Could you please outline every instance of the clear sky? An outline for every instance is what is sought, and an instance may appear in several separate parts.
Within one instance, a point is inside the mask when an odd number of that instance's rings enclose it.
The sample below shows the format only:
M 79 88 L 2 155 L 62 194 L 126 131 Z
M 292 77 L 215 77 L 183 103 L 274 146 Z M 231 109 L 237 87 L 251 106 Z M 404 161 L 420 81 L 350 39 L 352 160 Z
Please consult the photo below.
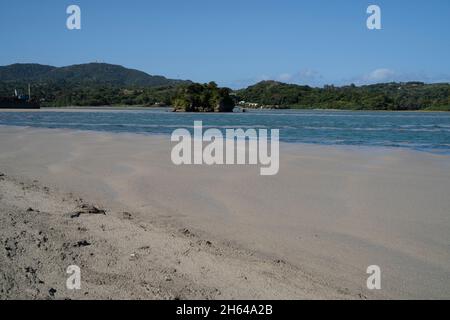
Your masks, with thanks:
M 266 79 L 320 86 L 324 84 L 370 83 L 375 82 L 417 80 L 428 82 L 450 82 L 450 0 L 444 0 L 267 0 L 113 0 L 38 0 L 0 0 L 0 65 L 31 62 L 59 66 L 97 61 L 123 65 L 153 74 L 202 82 L 215 81 L 222 85 L 238 88 Z M 82 29 L 69 31 L 66 27 L 66 8 L 72 4 L 79 5 L 82 13 Z M 368 30 L 366 26 L 367 8 L 371 3 L 381 7 L 382 30 Z

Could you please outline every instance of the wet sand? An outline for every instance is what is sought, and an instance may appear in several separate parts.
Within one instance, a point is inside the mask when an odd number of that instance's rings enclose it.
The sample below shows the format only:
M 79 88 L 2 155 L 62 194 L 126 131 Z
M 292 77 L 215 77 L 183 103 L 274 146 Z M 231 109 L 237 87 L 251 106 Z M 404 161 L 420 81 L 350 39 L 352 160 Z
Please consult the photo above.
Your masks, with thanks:
M 6 175 L 0 182 L 1 242 L 1 270 L 7 270 L 1 279 L 1 297 L 36 298 L 196 298 L 355 299 L 398 298 L 450 298 L 450 196 L 450 157 L 397 149 L 361 148 L 281 144 L 280 173 L 275 176 L 259 176 L 259 166 L 174 166 L 170 159 L 171 145 L 169 137 L 10 127 L 2 126 L 0 130 L 0 172 Z M 80 292 L 68 292 L 65 287 L 67 263 L 81 265 L 84 287 Z M 368 265 L 379 265 L 382 273 L 382 290 L 370 291 L 366 287 Z M 69 216 L 82 204 L 91 204 L 106 210 L 106 215 L 82 215 L 76 219 Z M 35 249 L 43 234 L 47 240 L 47 250 Z M 87 246 L 77 247 L 78 241 L 90 242 Z M 29 207 L 40 212 L 30 215 Z

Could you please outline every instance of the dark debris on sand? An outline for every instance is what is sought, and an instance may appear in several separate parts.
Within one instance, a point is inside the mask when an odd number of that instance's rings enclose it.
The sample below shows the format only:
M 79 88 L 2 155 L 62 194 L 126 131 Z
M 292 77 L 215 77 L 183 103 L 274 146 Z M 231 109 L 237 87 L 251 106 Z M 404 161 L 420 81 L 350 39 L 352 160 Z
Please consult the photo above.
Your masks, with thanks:
M 80 240 L 82 241 L 78 241 L 74 246 L 75 247 L 84 247 L 89 246 L 92 244 L 86 240 Z
M 106 215 L 106 211 L 102 209 L 100 209 L 92 205 L 87 204 L 83 204 L 79 206 L 79 210 L 70 214 L 70 217 L 73 218 L 77 218 L 84 214 L 104 215 Z

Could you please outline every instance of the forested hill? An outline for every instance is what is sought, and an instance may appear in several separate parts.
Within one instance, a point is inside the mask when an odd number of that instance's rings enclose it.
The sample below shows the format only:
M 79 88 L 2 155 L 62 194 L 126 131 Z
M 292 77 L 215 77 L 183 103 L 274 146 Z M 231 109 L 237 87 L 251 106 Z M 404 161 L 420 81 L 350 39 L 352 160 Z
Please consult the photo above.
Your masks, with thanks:
M 90 63 L 57 68 L 56 67 L 37 64 L 16 64 L 0 67 L 0 82 L 22 82 L 41 83 L 45 82 L 54 83 L 69 83 L 75 85 L 87 85 L 91 84 L 98 85 L 135 86 L 149 87 L 173 85 L 182 83 L 184 81 L 168 79 L 162 76 L 153 76 L 141 71 L 126 68 L 122 66 L 102 63 Z
M 31 84 L 32 98 L 45 107 L 84 106 L 121 105 L 140 105 L 171 104 L 179 86 L 188 85 L 193 82 L 187 81 L 168 79 L 162 76 L 153 76 L 141 71 L 126 68 L 122 66 L 100 63 L 90 63 L 88 64 L 74 65 L 61 68 L 36 64 L 17 64 L 0 67 L 0 97 L 9 97 L 13 95 L 16 88 L 20 94 L 26 94 L 28 90 L 28 84 Z
M 426 84 L 419 82 L 397 83 L 386 83 L 362 86 L 349 85 L 341 87 L 327 86 L 320 88 L 290 84 L 273 81 L 264 81 L 252 86 L 235 92 L 237 100 L 246 102 L 250 105 L 281 107 L 306 108 L 346 109 L 369 110 L 450 110 L 450 83 L 436 84 Z

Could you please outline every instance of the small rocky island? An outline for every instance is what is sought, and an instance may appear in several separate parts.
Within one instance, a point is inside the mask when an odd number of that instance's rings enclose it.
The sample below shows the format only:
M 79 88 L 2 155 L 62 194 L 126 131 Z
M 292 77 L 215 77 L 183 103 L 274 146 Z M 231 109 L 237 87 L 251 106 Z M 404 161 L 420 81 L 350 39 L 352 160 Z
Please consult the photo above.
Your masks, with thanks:
M 212 82 L 206 84 L 202 84 L 194 83 L 180 89 L 173 100 L 174 112 L 233 112 L 235 105 L 234 101 L 230 95 L 231 89 L 225 88 L 219 88 L 216 83 Z

